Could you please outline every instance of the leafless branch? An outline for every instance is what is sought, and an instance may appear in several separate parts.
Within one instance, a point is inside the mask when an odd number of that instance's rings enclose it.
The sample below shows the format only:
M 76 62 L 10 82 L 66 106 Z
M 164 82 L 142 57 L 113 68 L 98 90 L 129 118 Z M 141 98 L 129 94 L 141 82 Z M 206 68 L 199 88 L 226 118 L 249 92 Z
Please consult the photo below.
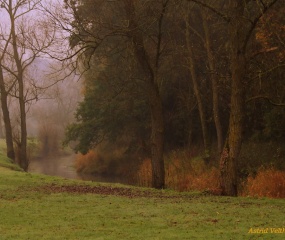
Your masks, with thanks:
M 255 100 L 263 99 L 267 101 L 272 105 L 280 107 L 285 107 L 285 103 L 278 103 L 274 102 L 271 98 L 267 96 L 260 95 L 258 96 L 252 97 L 246 100 L 246 103 L 248 103 Z
M 223 13 L 219 11 L 217 11 L 219 10 L 210 5 L 206 3 L 199 0 L 186 0 L 189 2 L 193 2 L 197 4 L 210 10 L 219 16 L 227 22 L 231 21 L 230 20 L 230 17 Z

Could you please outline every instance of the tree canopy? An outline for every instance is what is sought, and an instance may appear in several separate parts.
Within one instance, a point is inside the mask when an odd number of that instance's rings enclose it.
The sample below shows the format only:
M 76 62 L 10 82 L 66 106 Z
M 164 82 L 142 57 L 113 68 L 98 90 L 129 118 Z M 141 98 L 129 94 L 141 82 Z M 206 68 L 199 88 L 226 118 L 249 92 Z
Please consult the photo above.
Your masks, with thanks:
M 285 71 L 284 18 L 282 1 L 275 0 L 267 1 L 196 1 L 177 0 L 141 1 L 124 0 L 120 1 L 66 1 L 65 5 L 73 12 L 72 33 L 70 37 L 70 46 L 75 50 L 82 53 L 78 58 L 84 79 L 84 100 L 79 104 L 76 114 L 76 121 L 67 128 L 66 142 L 76 141 L 75 151 L 86 153 L 102 141 L 118 141 L 124 136 L 129 139 L 129 148 L 138 148 L 144 143 L 144 151 L 152 160 L 154 188 L 164 187 L 163 155 L 173 149 L 203 146 L 203 154 L 206 161 L 220 161 L 221 181 L 222 192 L 226 195 L 237 195 L 239 155 L 242 144 L 245 140 L 252 141 L 257 138 L 262 141 L 285 140 L 285 112 L 284 108 L 285 96 L 284 75 Z

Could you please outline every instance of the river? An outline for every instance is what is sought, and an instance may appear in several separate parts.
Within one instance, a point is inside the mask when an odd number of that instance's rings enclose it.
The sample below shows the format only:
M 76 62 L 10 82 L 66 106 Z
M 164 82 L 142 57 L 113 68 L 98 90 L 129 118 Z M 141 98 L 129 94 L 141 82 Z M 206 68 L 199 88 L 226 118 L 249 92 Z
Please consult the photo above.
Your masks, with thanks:
M 99 182 L 114 183 L 130 184 L 130 182 L 125 179 L 121 177 L 108 175 L 108 176 L 99 175 L 83 174 L 78 174 L 74 166 L 75 161 L 76 157 L 76 154 L 68 154 L 70 155 L 59 156 L 44 158 L 38 158 L 30 160 L 29 168 L 28 172 L 34 173 L 38 173 L 52 176 L 56 176 L 65 178 L 70 179 L 74 179 Z
M 57 176 L 70 179 L 79 179 L 79 177 L 74 167 L 74 163 L 76 158 L 76 154 L 71 154 L 69 155 L 59 156 L 44 158 L 36 158 L 31 160 L 29 166 L 29 172 L 45 174 L 46 175 Z

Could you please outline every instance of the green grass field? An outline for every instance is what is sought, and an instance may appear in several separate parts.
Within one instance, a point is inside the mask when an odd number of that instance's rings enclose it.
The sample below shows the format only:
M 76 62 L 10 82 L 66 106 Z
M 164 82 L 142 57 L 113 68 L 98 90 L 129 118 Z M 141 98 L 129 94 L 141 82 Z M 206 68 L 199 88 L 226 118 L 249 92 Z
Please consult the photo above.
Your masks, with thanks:
M 161 191 L 149 189 L 107 184 L 78 181 L 33 174 L 12 170 L 18 168 L 13 167 L 4 156 L 0 154 L 0 196 L 0 240 L 9 239 L 13 240 L 22 239 L 99 239 L 176 239 L 285 239 L 285 200 L 222 197 L 206 195 L 201 193 L 180 193 L 168 190 Z M 262 231 L 265 233 L 249 233 L 249 231 Z M 282 233 L 270 233 L 274 230 Z

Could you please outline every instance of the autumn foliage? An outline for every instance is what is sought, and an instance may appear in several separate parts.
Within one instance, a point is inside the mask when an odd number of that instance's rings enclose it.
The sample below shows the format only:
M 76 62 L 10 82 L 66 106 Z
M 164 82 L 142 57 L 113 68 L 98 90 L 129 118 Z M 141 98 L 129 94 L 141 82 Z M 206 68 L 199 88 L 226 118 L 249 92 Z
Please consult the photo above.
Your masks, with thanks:
M 275 54 L 273 59 L 281 62 L 285 60 L 284 40 L 285 34 L 285 24 L 283 10 L 284 12 L 284 4 L 281 8 L 277 9 L 273 9 L 268 13 L 261 17 L 258 26 L 256 30 L 255 37 L 256 41 L 260 44 L 260 52 L 266 53 L 270 52 L 274 52 Z
M 96 152 L 92 150 L 93 151 L 90 151 L 86 154 L 85 155 L 81 154 L 78 154 L 75 163 L 75 167 L 77 171 L 77 172 L 84 173 L 90 173 L 103 172 L 106 167 L 104 164 L 104 163 L 101 156 Z
M 285 172 L 283 171 L 277 170 L 273 168 L 260 168 L 255 177 L 251 176 L 248 177 L 244 187 L 244 191 L 243 191 L 242 195 L 246 196 L 261 197 L 280 198 L 284 198 L 285 196 Z
M 127 156 L 122 153 L 124 153 L 123 149 L 104 149 L 104 147 L 98 148 L 100 149 L 90 150 L 86 155 L 78 153 L 75 162 L 75 168 L 78 173 L 82 176 L 86 175 L 87 176 L 104 176 L 108 179 L 112 179 L 117 177 L 123 179 L 124 183 L 131 184 L 135 183 L 134 176 L 136 172 L 137 166 L 136 158 L 133 156 Z
M 187 157 L 186 154 L 176 153 L 166 159 L 166 187 L 180 191 L 206 191 L 210 193 L 218 195 L 220 194 L 219 179 L 219 170 L 215 167 L 210 167 L 200 158 Z M 285 172 L 274 168 L 269 168 L 261 167 L 255 175 L 251 175 L 247 177 L 243 184 L 240 185 L 240 195 L 243 196 L 279 198 L 285 198 Z M 139 185 L 149 187 L 151 186 L 151 159 L 145 159 L 141 164 L 137 176 Z
M 203 159 L 199 158 L 193 158 L 185 156 L 185 153 L 180 153 L 176 152 L 167 158 L 165 167 L 166 173 L 166 187 L 180 191 L 205 191 L 210 192 L 214 194 L 220 194 L 219 183 L 219 170 L 215 167 L 210 167 L 205 163 Z M 145 159 L 140 166 L 138 173 L 138 184 L 141 186 L 145 186 L 150 187 L 152 178 L 151 171 L 151 163 L 150 159 Z

